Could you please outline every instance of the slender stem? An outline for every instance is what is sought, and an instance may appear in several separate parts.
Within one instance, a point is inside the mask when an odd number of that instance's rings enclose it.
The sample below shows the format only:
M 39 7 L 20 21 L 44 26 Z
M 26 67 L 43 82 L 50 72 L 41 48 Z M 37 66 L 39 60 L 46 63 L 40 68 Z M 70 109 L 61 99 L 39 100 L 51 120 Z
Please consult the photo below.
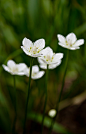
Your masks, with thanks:
M 31 56 L 30 63 L 30 73 L 28 86 L 28 90 L 26 102 L 25 115 L 24 123 L 23 134 L 27 133 L 25 131 L 26 122 L 27 116 L 27 114 L 28 105 L 30 94 L 30 86 L 31 80 L 32 68 L 33 62 L 33 58 Z
M 16 85 L 15 76 L 13 74 L 14 86 L 14 104 L 15 112 L 15 116 L 13 124 L 13 131 L 12 129 L 13 133 L 13 134 L 17 133 L 15 132 L 16 124 L 17 114 L 16 101 Z
M 47 67 L 46 74 L 45 85 L 46 85 L 45 92 L 45 97 L 44 108 L 42 121 L 41 134 L 43 134 L 43 127 L 44 123 L 45 113 L 47 101 L 47 89 L 48 77 L 48 64 Z
M 44 91 L 41 96 L 40 99 L 40 101 L 37 107 L 36 112 L 39 111 L 40 111 L 40 109 L 42 105 L 41 105 L 43 101 L 43 98 L 45 91 Z M 33 120 L 35 120 L 33 121 L 37 120 L 37 118 L 38 118 L 36 113 L 35 112 L 35 116 Z M 35 128 L 36 122 L 35 122 L 31 125 L 33 125 L 33 130 Z M 32 131 L 29 133 L 32 134 L 34 132 Z
M 54 118 L 52 120 L 49 132 L 49 134 L 53 133 L 52 132 L 53 126 L 55 121 L 58 114 L 59 102 L 60 102 L 63 90 L 65 79 L 66 74 L 67 70 L 68 60 L 69 54 L 69 50 L 68 48 L 67 52 L 65 65 L 64 76 L 63 77 L 61 89 L 58 100 L 56 106 L 56 114 Z

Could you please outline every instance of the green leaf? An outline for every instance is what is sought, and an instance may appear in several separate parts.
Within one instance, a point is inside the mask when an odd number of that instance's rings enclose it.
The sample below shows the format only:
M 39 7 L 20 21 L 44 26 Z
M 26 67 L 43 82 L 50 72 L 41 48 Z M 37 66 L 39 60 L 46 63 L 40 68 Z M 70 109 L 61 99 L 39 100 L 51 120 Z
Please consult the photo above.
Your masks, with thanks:
M 71 133 L 67 131 L 69 130 L 66 130 L 63 126 L 56 122 L 55 121 L 53 128 L 54 131 L 57 132 L 61 133 L 62 134 L 71 134 Z M 32 112 L 27 115 L 28 118 L 40 123 L 41 125 L 42 119 L 42 114 L 34 113 L 33 114 Z M 45 126 L 49 128 L 51 124 L 52 119 L 46 116 L 45 115 L 44 124 Z
M 78 35 L 79 35 L 85 32 L 86 30 L 86 23 L 83 24 L 74 30 L 74 32 Z

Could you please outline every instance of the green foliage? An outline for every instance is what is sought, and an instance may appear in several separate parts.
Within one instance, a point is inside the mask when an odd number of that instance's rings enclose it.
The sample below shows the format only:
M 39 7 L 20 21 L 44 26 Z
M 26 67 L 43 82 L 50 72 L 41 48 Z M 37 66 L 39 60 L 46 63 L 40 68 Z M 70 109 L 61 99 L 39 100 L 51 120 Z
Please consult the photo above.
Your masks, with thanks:
M 62 134 L 64 133 L 65 134 L 73 134 L 69 132 L 63 127 L 59 124 L 55 122 L 54 127 L 53 125 L 53 130 L 56 132 L 58 132 Z M 40 114 L 31 112 L 31 113 L 28 114 L 28 118 L 33 120 L 41 124 L 42 120 L 42 115 Z M 44 125 L 49 128 L 51 123 L 51 118 L 47 117 L 45 117 L 44 121 Z
M 61 34 L 65 36 L 70 32 L 74 32 L 78 38 L 76 39 L 83 38 L 86 40 L 86 0 L 24 0 L 0 0 L 0 118 L 1 116 L 0 125 L 0 129 L 5 129 L 6 132 L 10 131 L 12 128 L 11 122 L 13 122 L 14 111 L 11 96 L 9 95 L 9 91 L 13 94 L 12 89 L 13 91 L 13 85 L 12 76 L 6 72 L 2 68 L 2 63 L 6 64 L 8 59 L 14 59 L 17 63 L 24 62 L 29 66 L 30 65 L 28 56 L 24 54 L 20 48 L 23 38 L 26 37 L 32 40 L 33 42 L 38 39 L 44 38 L 46 42 L 46 46 L 50 46 L 55 52 L 64 52 L 64 57 L 62 63 L 59 67 L 53 70 L 50 70 L 49 76 L 48 87 L 48 97 L 46 115 L 51 108 L 55 108 L 57 99 L 61 84 L 63 76 L 65 60 L 66 50 L 58 45 L 57 34 Z M 78 50 L 70 52 L 67 72 L 62 100 L 68 98 L 72 98 L 81 93 L 86 89 L 86 85 L 82 83 L 86 82 L 86 43 Z M 32 81 L 31 86 L 32 90 L 28 109 L 31 111 L 35 111 L 40 112 L 43 110 L 44 96 L 45 83 L 44 82 L 44 76 L 41 80 Z M 25 101 L 27 90 L 28 78 L 24 77 L 16 77 L 17 94 L 18 106 L 18 118 L 17 123 L 21 124 L 24 117 L 24 113 Z M 55 125 L 53 130 L 61 132 L 62 129 L 66 134 L 66 130 L 57 124 L 55 128 Z M 46 116 L 45 122 L 45 126 L 49 127 L 48 123 L 47 123 L 49 119 Z M 37 60 L 35 59 L 33 64 L 38 64 Z M 39 122 L 40 119 L 39 114 L 37 117 Z

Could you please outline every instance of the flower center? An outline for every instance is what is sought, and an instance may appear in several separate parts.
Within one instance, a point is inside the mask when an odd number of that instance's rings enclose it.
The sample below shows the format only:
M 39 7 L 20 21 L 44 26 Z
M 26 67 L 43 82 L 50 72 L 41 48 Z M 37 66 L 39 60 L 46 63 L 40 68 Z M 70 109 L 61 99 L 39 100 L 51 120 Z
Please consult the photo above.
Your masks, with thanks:
M 31 47 L 29 51 L 33 54 L 35 54 L 39 52 L 37 47 L 35 46 L 34 45 L 32 49 Z
M 33 53 L 37 53 L 37 48 L 35 47 L 33 47 Z
M 49 55 L 43 57 L 47 60 L 45 61 L 51 61 L 52 57 L 48 54 Z
M 72 41 L 73 40 L 69 39 L 67 41 L 66 39 L 66 44 L 67 46 L 72 47 Z
M 11 68 L 9 69 L 14 73 L 18 72 L 18 68 L 16 67 Z
M 32 72 L 32 76 L 34 77 L 37 73 L 36 72 Z

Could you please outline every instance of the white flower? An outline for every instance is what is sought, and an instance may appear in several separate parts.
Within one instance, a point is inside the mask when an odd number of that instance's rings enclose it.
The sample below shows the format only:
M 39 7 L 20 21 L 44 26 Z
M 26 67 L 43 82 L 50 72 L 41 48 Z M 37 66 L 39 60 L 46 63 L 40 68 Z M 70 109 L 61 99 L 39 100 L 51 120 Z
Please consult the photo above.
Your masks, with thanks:
M 49 116 L 53 118 L 53 116 L 54 118 L 56 114 L 56 110 L 55 109 L 51 109 L 48 113 Z
M 33 43 L 31 43 L 33 42 L 25 37 L 22 42 L 23 46 L 21 46 L 21 47 L 26 54 L 32 57 L 36 57 L 41 56 L 41 51 L 45 46 L 45 40 L 44 39 L 40 39 L 36 41 Z
M 45 69 L 47 69 L 47 64 L 39 57 L 38 56 L 38 61 L 40 64 L 40 68 Z M 48 69 L 54 69 L 61 64 L 61 60 L 58 61 L 58 62 L 54 64 L 50 64 L 48 65 Z
M 67 35 L 66 38 L 63 36 L 59 34 L 57 35 L 59 42 L 58 44 L 63 47 L 66 48 L 70 49 L 71 50 L 75 50 L 81 48 L 78 46 L 80 46 L 84 44 L 84 39 L 81 39 L 77 40 L 76 35 L 73 33 L 71 33 Z
M 9 60 L 7 63 L 7 67 L 6 65 L 2 65 L 4 69 L 5 70 L 13 75 L 24 75 L 24 72 L 23 72 L 26 67 L 27 66 L 23 63 L 17 64 L 12 60 Z
M 32 71 L 31 78 L 34 79 L 38 79 L 42 77 L 43 76 L 45 72 L 43 71 L 39 71 L 39 67 L 37 65 L 33 65 L 35 66 L 32 66 Z M 25 75 L 29 77 L 30 73 L 30 68 L 27 67 L 25 70 Z
M 53 53 L 53 51 L 50 47 L 46 47 L 46 48 L 42 50 L 42 57 L 39 58 L 39 60 L 41 60 L 46 64 L 50 65 L 53 64 L 57 64 L 59 61 L 60 63 L 60 61 L 63 57 L 63 53 L 55 53 L 57 54 Z M 52 67 L 51 66 L 51 68 L 52 68 Z

